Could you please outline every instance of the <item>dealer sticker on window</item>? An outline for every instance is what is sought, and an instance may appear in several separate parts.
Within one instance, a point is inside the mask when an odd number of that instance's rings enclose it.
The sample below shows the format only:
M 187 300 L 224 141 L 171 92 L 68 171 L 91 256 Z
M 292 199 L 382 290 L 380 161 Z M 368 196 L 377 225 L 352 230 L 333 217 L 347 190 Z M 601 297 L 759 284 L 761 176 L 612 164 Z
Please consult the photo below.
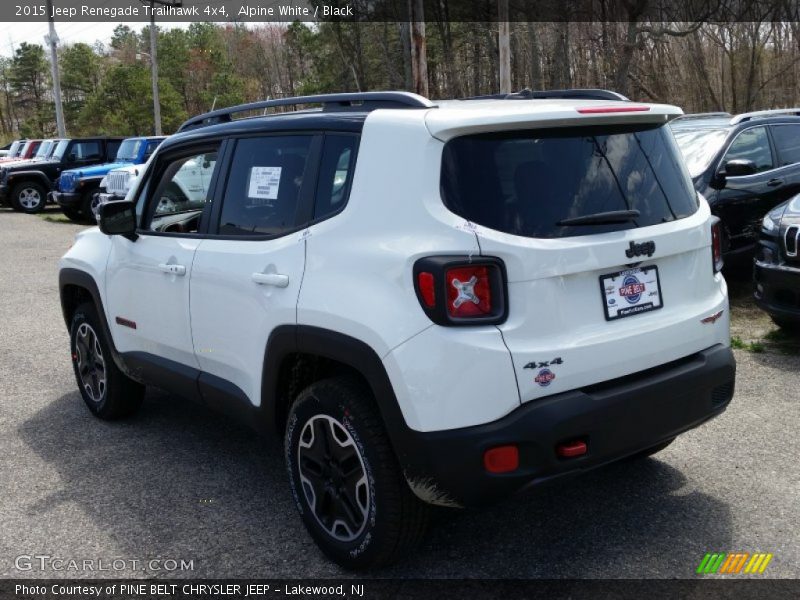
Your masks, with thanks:
M 606 320 L 613 320 L 662 308 L 661 290 L 657 266 L 647 266 L 600 276 L 600 282 L 604 304 Z
M 282 167 L 269 167 L 255 166 L 251 169 L 249 185 L 248 197 L 257 199 L 276 200 L 278 196 Z

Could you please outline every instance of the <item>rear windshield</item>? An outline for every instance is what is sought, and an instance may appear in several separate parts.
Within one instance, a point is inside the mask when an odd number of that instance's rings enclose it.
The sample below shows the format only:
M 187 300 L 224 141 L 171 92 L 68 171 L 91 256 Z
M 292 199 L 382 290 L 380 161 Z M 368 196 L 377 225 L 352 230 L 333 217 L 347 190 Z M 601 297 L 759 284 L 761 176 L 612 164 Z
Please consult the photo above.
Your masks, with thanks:
M 515 235 L 538 238 L 553 238 L 587 235 L 647 226 L 676 220 L 693 214 L 698 208 L 696 195 L 668 126 L 640 126 L 588 127 L 475 135 L 456 138 L 446 143 L 443 154 L 441 192 L 444 203 L 451 211 L 479 225 Z M 615 224 L 557 225 L 562 220 L 619 210 L 638 210 L 641 214 L 631 221 Z

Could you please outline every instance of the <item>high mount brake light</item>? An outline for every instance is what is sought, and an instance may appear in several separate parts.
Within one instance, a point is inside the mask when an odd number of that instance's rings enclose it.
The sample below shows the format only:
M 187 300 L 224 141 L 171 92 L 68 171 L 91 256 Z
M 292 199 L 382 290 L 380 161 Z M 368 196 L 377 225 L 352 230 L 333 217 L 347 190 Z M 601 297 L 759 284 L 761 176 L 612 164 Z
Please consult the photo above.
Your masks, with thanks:
M 724 262 L 722 255 L 722 236 L 721 221 L 717 218 L 711 225 L 712 247 L 712 263 L 713 271 L 716 275 L 723 268 Z
M 420 305 L 431 320 L 435 323 L 448 326 L 461 325 L 498 324 L 505 320 L 507 313 L 507 296 L 504 264 L 499 259 L 487 257 L 473 258 L 465 256 L 433 256 L 420 259 L 414 264 L 414 285 Z
M 637 112 L 646 112 L 650 110 L 650 107 L 637 105 L 638 106 L 620 106 L 588 107 L 575 109 L 581 114 L 597 114 L 614 113 Z

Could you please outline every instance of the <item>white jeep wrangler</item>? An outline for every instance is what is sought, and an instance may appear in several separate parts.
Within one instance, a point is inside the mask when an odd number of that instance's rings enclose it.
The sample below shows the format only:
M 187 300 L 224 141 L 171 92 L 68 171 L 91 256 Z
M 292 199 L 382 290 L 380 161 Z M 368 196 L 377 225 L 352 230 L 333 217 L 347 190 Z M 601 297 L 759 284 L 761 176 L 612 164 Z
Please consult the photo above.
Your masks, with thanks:
M 132 414 L 150 384 L 235 415 L 260 431 L 283 436 L 290 489 L 307 530 L 326 554 L 347 568 L 369 568 L 403 556 L 424 534 L 428 504 L 460 507 L 492 502 L 532 484 L 582 472 L 625 457 L 653 454 L 682 433 L 723 412 L 734 392 L 735 363 L 730 349 L 727 289 L 722 276 L 718 228 L 706 202 L 695 193 L 667 123 L 682 112 L 673 106 L 634 103 L 603 90 L 561 90 L 436 103 L 403 91 L 347 94 L 273 100 L 216 111 L 191 119 L 159 148 L 125 200 L 100 207 L 100 227 L 81 232 L 60 265 L 60 291 L 78 387 L 91 412 L 106 420 Z M 202 171 L 191 194 L 176 194 L 186 170 Z M 264 109 L 290 105 L 320 108 L 264 115 Z M 258 117 L 233 119 L 233 115 L 257 112 Z

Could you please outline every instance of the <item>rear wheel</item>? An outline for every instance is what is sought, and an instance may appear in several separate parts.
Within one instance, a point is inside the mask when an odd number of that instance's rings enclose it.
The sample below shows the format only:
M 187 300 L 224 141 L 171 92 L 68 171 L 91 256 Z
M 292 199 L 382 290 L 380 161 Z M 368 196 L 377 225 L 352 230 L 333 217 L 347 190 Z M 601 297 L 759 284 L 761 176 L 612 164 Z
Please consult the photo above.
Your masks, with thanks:
M 73 316 L 70 331 L 72 362 L 77 383 L 83 400 L 94 415 L 106 421 L 124 417 L 134 413 L 141 404 L 145 390 L 144 386 L 128 378 L 116 365 L 112 356 L 110 347 L 94 305 L 86 303 L 79 306 Z
M 422 539 L 428 521 L 428 507 L 415 497 L 408 486 L 392 449 L 370 393 L 357 382 L 342 378 L 316 382 L 300 394 L 290 412 L 285 439 L 285 452 L 292 494 L 307 530 L 324 553 L 340 565 L 349 569 L 367 569 L 387 564 L 405 555 Z
M 23 212 L 30 214 L 41 212 L 45 208 L 46 202 L 46 190 L 42 185 L 36 182 L 22 182 L 14 188 L 11 199 L 12 207 Z

